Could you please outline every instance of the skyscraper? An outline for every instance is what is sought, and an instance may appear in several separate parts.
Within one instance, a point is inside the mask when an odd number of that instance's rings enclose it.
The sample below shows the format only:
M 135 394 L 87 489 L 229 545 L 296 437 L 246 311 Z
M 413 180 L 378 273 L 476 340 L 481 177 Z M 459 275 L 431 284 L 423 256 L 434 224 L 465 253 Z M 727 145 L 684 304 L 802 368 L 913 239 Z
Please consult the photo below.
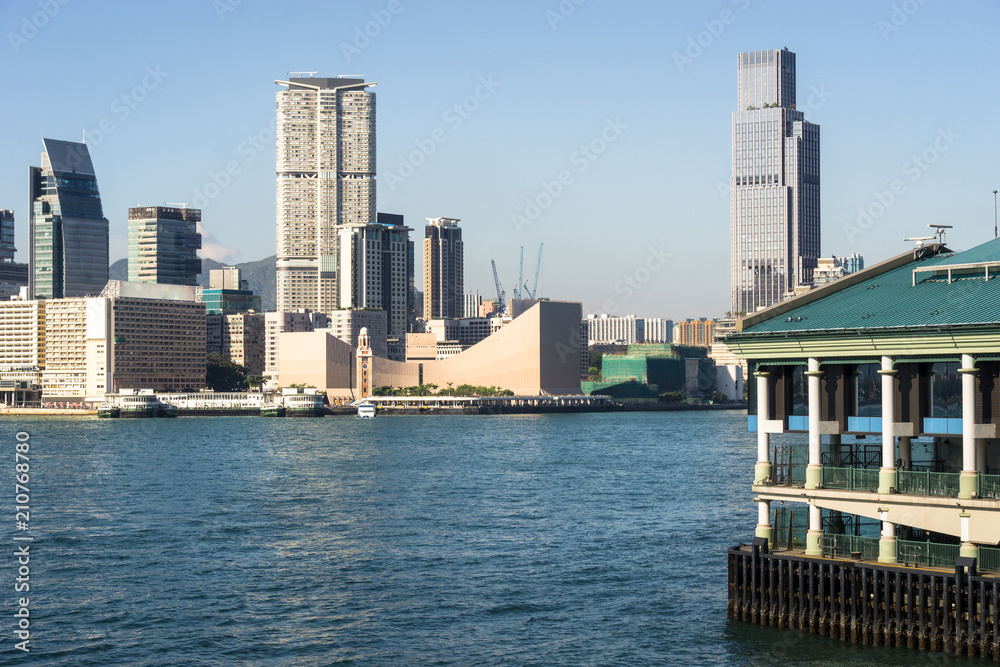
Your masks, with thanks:
M 30 231 L 30 272 L 29 292 L 32 298 L 44 299 L 98 295 L 108 281 L 109 229 L 108 221 L 103 215 L 99 190 L 87 144 L 49 139 L 43 139 L 42 167 L 29 167 Z
M 462 234 L 458 224 L 458 219 L 440 217 L 429 220 L 425 228 L 424 249 L 424 301 L 423 316 L 425 320 L 441 318 L 460 318 L 464 316 L 464 275 Z
M 285 312 L 304 308 L 325 313 L 339 307 L 341 274 L 351 267 L 341 267 L 337 228 L 341 225 L 374 223 L 376 216 L 376 154 L 375 95 L 365 89 L 376 84 L 353 78 L 318 78 L 307 76 L 274 82 L 284 87 L 276 93 L 277 293 L 277 311 Z
M 381 309 L 387 312 L 385 337 L 404 339 L 407 332 L 408 310 L 408 254 L 410 229 L 401 224 L 402 216 L 398 216 L 399 224 L 348 224 L 337 227 L 340 266 L 339 303 L 337 307 L 344 309 Z
M 12 210 L 0 209 L 0 262 L 13 262 L 15 255 L 15 226 L 14 213 Z
M 152 206 L 130 208 L 128 222 L 128 279 L 132 282 L 146 282 L 181 285 L 196 285 L 198 276 L 201 272 L 201 262 L 196 253 L 201 247 L 201 236 L 197 231 L 197 225 L 201 218 L 201 211 L 197 209 Z
M 731 184 L 731 246 L 732 312 L 749 313 L 780 301 L 798 286 L 810 284 L 820 249 L 820 127 L 805 120 L 803 112 L 796 109 L 795 53 L 783 49 L 742 53 L 738 57 L 738 110 L 733 113 L 733 172 Z

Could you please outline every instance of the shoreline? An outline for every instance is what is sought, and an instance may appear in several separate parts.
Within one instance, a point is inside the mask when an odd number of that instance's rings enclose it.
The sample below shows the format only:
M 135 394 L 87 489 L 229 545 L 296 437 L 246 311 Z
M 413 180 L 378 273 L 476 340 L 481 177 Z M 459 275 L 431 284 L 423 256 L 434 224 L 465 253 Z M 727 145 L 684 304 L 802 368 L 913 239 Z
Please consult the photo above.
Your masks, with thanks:
M 563 414 L 576 413 L 661 412 L 728 410 L 747 410 L 746 404 L 695 404 L 625 403 L 604 407 L 590 408 L 579 406 L 560 406 L 556 407 L 530 406 L 432 408 L 385 408 L 380 411 L 380 415 L 486 415 L 509 414 Z M 81 408 L 0 408 L 0 417 L 9 416 L 39 416 L 54 417 L 97 416 L 97 409 Z M 326 406 L 324 416 L 356 416 L 357 408 L 353 406 Z M 228 416 L 222 415 L 188 414 L 181 411 L 177 417 Z M 246 414 L 241 416 L 259 417 L 259 414 Z

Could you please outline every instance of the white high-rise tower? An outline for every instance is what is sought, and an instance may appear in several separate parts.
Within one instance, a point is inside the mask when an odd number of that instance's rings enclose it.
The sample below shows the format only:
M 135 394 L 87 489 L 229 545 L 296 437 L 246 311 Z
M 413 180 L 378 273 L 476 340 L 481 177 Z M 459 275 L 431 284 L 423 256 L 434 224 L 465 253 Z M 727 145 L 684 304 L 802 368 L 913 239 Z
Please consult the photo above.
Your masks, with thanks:
M 341 278 L 351 267 L 340 267 L 341 254 L 338 249 L 338 228 L 344 225 L 366 225 L 376 220 L 376 128 L 375 95 L 365 89 L 377 84 L 354 78 L 319 78 L 304 76 L 275 82 L 285 88 L 276 94 L 277 115 L 276 134 L 277 219 L 277 311 L 283 312 L 305 309 L 326 313 L 338 308 Z
M 780 301 L 798 286 L 811 284 L 813 270 L 820 252 L 820 126 L 804 120 L 804 113 L 796 109 L 795 53 L 783 49 L 742 53 L 738 55 L 739 107 L 733 114 L 733 172 L 731 184 L 731 252 L 732 312 L 749 313 Z

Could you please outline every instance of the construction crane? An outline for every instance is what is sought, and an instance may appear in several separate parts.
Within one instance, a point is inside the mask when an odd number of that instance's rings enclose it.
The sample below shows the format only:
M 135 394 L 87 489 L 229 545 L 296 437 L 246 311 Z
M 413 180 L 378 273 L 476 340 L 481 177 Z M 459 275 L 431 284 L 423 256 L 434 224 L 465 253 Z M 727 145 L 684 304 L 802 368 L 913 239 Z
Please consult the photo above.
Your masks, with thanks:
M 529 290 L 526 283 L 524 285 L 524 291 L 530 299 L 536 299 L 537 297 L 538 285 L 542 255 L 542 248 L 544 244 L 540 242 L 537 260 L 536 271 L 534 282 L 534 289 Z
M 519 299 L 524 296 L 521 292 L 523 281 L 523 266 L 524 246 L 520 246 L 519 274 L 514 288 L 513 297 L 515 299 Z
M 496 289 L 499 309 L 501 313 L 505 312 L 505 295 L 498 277 L 498 273 L 496 268 L 495 261 L 491 259 L 492 266 Z

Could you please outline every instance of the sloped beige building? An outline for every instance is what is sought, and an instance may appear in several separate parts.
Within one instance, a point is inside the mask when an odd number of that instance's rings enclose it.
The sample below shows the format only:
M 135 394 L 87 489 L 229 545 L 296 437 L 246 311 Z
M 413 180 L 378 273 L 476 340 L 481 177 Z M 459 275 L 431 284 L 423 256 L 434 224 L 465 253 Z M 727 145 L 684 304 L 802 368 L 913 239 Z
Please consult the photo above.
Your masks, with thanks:
M 580 393 L 580 363 L 581 345 L 586 347 L 586 337 L 581 335 L 582 304 L 573 302 L 538 301 L 494 334 L 459 354 L 444 360 L 399 362 L 377 357 L 373 359 L 372 387 L 384 386 L 403 387 L 424 384 L 493 386 L 510 390 L 519 395 L 559 395 Z M 331 398 L 356 398 L 355 350 L 326 332 L 280 333 L 279 386 L 303 383 L 325 389 Z

